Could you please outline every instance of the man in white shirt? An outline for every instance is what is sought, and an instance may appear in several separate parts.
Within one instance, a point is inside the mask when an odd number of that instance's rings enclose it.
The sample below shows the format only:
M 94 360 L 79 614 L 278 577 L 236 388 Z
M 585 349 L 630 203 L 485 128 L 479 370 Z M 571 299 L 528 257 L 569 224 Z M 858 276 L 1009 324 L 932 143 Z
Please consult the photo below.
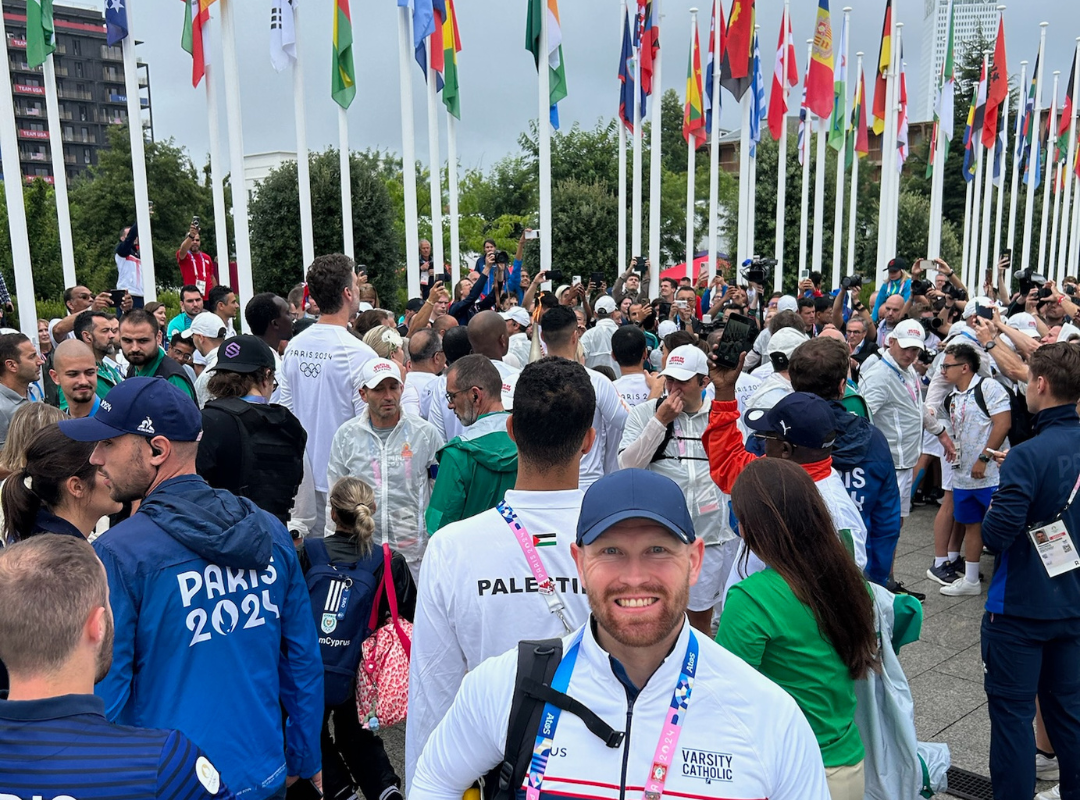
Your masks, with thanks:
M 447 377 L 445 371 L 431 384 L 430 391 L 431 395 L 428 420 L 435 426 L 444 442 L 448 442 L 463 433 L 464 427 L 460 420 L 450 407 L 446 399 Z M 461 357 L 471 354 L 472 350 L 468 335 L 467 326 L 454 326 L 446 331 L 442 338 L 442 345 L 447 369 Z
M 313 471 L 319 516 L 310 532 L 310 536 L 322 536 L 325 522 L 324 516 L 328 489 L 326 477 L 330 446 L 335 434 L 344 422 L 360 414 L 366 408 L 360 393 L 362 367 L 376 356 L 374 350 L 349 333 L 346 326 L 359 309 L 359 303 L 354 261 L 341 253 L 316 257 L 307 273 L 308 290 L 320 309 L 319 320 L 292 339 L 283 357 L 281 371 L 285 379 L 282 383 L 281 402 L 295 414 L 309 434 L 306 449 Z
M 583 499 L 573 552 L 578 574 L 587 587 L 591 618 L 562 640 L 562 656 L 551 687 L 585 705 L 603 724 L 618 726 L 601 733 L 574 713 L 546 714 L 539 729 L 524 732 L 528 751 L 538 739 L 546 752 L 529 767 L 528 786 L 542 797 L 634 798 L 651 797 L 829 800 L 830 795 L 820 750 L 809 724 L 790 696 L 741 660 L 689 626 L 685 613 L 689 592 L 701 569 L 703 543 L 697 538 L 680 491 L 670 479 L 643 470 L 624 470 L 599 480 Z M 472 783 L 503 761 L 519 655 L 517 647 L 480 665 L 465 678 L 451 708 L 427 742 L 407 793 L 411 800 L 457 800 Z M 510 790 L 519 791 L 525 780 L 514 771 Z
M 621 375 L 618 362 L 612 357 L 612 337 L 619 328 L 619 323 L 611 317 L 618 315 L 614 299 L 607 295 L 603 295 L 597 299 L 593 309 L 597 319 L 596 325 L 581 336 L 581 344 L 585 354 L 585 366 L 589 368 L 600 366 L 609 366 L 617 376 Z
M 467 326 L 468 337 L 473 353 L 487 356 L 498 370 L 502 378 L 502 403 L 505 410 L 509 411 L 513 409 L 514 389 L 520 369 L 503 361 L 508 351 L 508 335 L 505 323 L 499 312 L 488 310 L 479 312 L 470 319 Z
M 507 431 L 518 447 L 518 468 L 515 487 L 504 496 L 510 517 L 528 534 L 527 542 L 556 586 L 552 598 L 562 606 L 558 610 L 538 592 L 538 580 L 504 511 L 492 509 L 443 528 L 431 539 L 419 580 L 410 666 L 409 721 L 406 731 L 406 781 L 410 780 L 428 737 L 450 707 L 466 674 L 484 660 L 505 651 L 522 639 L 561 636 L 588 619 L 585 590 L 577 578 L 570 549 L 583 494 L 578 488 L 580 458 L 594 446 L 596 434 L 592 427 L 596 402 L 590 377 L 579 364 L 551 356 L 526 366 L 518 380 L 518 402 L 507 423 Z
M 586 369 L 593 386 L 596 404 L 593 426 L 596 431 L 596 444 L 581 462 L 581 487 L 585 489 L 602 476 L 618 470 L 618 447 L 629 410 L 608 378 L 593 370 Z M 542 338 L 550 355 L 576 360 L 579 340 L 577 317 L 569 307 L 559 306 L 546 311 L 540 321 Z
M 631 409 L 639 404 L 659 397 L 663 390 L 664 380 L 660 376 L 654 377 L 645 371 L 644 364 L 648 357 L 648 349 L 644 333 L 637 326 L 627 325 L 618 329 L 611 338 L 611 355 L 618 365 L 621 375 L 614 383 L 616 389 L 624 403 Z
M 410 336 L 408 345 L 409 357 L 408 372 L 405 379 L 405 387 L 415 389 L 419 397 L 420 414 L 425 420 L 429 417 L 432 395 L 432 389 L 446 365 L 446 360 L 442 345 L 442 338 L 431 329 L 423 329 Z
M 504 360 L 508 363 L 522 369 L 529 362 L 531 343 L 527 332 L 532 323 L 529 313 L 520 306 L 514 306 L 499 314 L 505 321 L 509 338 L 508 353 Z
M 208 385 L 212 372 L 216 366 L 219 346 L 223 343 L 226 335 L 226 328 L 218 316 L 209 312 L 202 312 L 192 322 L 188 329 L 180 333 L 182 338 L 191 339 L 198 353 L 202 356 L 204 364 L 195 382 L 196 398 L 201 409 L 212 397 L 209 392 Z

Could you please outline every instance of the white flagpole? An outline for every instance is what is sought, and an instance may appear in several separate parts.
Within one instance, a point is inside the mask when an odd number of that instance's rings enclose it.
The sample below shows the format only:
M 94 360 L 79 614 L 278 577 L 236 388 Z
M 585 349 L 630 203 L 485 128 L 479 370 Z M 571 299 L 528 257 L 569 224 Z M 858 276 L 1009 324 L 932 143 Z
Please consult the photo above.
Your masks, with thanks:
M 1009 92 L 1006 92 L 1001 109 L 1001 114 L 999 122 L 999 131 L 1004 132 L 1004 136 L 999 137 L 1001 142 L 1001 173 L 997 188 L 997 199 L 993 249 L 990 261 L 991 269 L 994 273 L 993 277 L 996 281 L 996 268 L 997 260 L 1001 254 L 1001 244 L 1004 198 L 1005 177 L 1008 170 L 1010 153 L 1008 143 Z M 999 5 L 996 9 L 1001 13 L 1005 10 L 1005 6 Z
M 1053 172 L 1053 136 L 1056 119 L 1056 107 L 1059 75 L 1059 71 L 1053 72 L 1052 95 L 1048 116 L 1048 131 L 1046 169 L 1042 177 L 1043 183 L 1043 191 L 1040 226 L 1040 240 L 1038 261 L 1036 272 L 1046 275 L 1046 265 L 1048 216 L 1050 209 L 1050 190 L 1054 177 Z
M 995 136 L 995 143 L 993 147 L 984 150 L 984 194 L 982 204 L 981 218 L 982 222 L 981 239 L 977 268 L 979 272 L 978 280 L 975 281 L 975 285 L 981 285 L 987 270 L 993 270 L 993 259 L 989 251 L 990 244 L 991 215 L 993 203 L 993 172 L 995 157 L 997 149 L 997 140 Z M 989 86 L 989 70 L 988 72 L 988 88 Z
M 346 109 L 338 106 L 339 155 L 339 174 L 342 205 L 343 252 L 351 259 L 355 256 L 351 181 L 351 155 L 349 145 L 348 120 Z
M 713 66 L 713 84 L 711 94 L 711 107 L 712 125 L 708 133 L 710 137 L 709 204 L 708 231 L 708 272 L 710 280 L 715 277 L 718 252 L 718 233 L 717 228 L 719 216 L 719 138 L 718 134 L 720 115 L 720 67 L 721 29 L 720 20 L 721 0 L 713 0 L 712 18 L 715 22 L 712 43 L 714 57 Z
M 854 150 L 855 144 L 858 134 L 858 119 L 853 121 L 852 141 L 853 157 L 849 209 L 848 234 L 847 275 L 854 275 L 855 266 L 856 215 L 857 209 L 857 194 L 859 163 L 859 155 Z M 862 81 L 863 58 L 864 53 L 860 51 L 856 55 L 857 60 L 856 81 L 856 92 Z M 865 108 L 866 97 L 862 97 L 862 103 Z
M 1071 220 L 1070 211 L 1076 152 L 1076 117 L 1080 95 L 1080 69 L 1074 69 L 1080 65 L 1077 59 L 1080 55 L 1080 38 L 1078 36 L 1074 61 L 1072 108 L 1073 113 L 1070 119 L 1062 201 L 1062 230 L 1059 248 L 1057 271 L 1059 286 L 1066 275 L 1069 262 L 1067 256 L 1071 230 Z
M 410 10 L 407 6 L 399 7 L 398 22 L 399 50 L 399 79 L 402 133 L 403 142 L 402 147 L 405 228 L 406 236 L 405 249 L 406 257 L 408 298 L 421 296 L 419 269 L 419 264 L 415 144 L 415 131 L 412 92 L 411 66 L 414 55 L 412 28 Z
M 1042 86 L 1045 62 L 1044 57 L 1047 22 L 1041 22 L 1041 28 L 1038 61 L 1038 71 L 1036 77 L 1036 93 L 1031 122 L 1032 141 L 1028 157 L 1028 175 L 1025 211 L 1022 262 L 1021 270 L 1025 270 L 1030 267 L 1031 255 L 1031 241 L 1034 203 L 1035 183 L 1032 179 L 1039 154 L 1039 128 L 1041 105 Z
M 695 150 L 696 136 L 692 135 L 687 138 L 687 186 L 685 239 L 686 259 L 686 276 L 693 281 L 694 240 L 695 226 L 695 187 L 696 167 Z M 690 50 L 691 71 L 694 66 L 694 44 L 697 40 L 697 17 L 698 9 L 693 6 L 690 10 L 691 25 Z
M 897 230 L 900 183 L 900 172 L 898 142 L 898 134 L 900 99 L 900 76 L 903 65 L 901 61 L 904 22 L 896 22 L 896 37 L 892 40 L 896 43 L 891 54 L 894 62 L 891 112 L 893 116 L 890 128 L 891 146 L 889 152 L 889 200 L 888 215 L 886 219 L 887 241 L 887 260 L 893 258 L 897 253 Z
M 977 290 L 981 291 L 977 277 L 980 262 L 979 253 L 980 217 L 983 195 L 982 186 L 985 157 L 980 131 L 972 131 L 975 149 L 975 168 L 972 209 L 972 221 L 970 235 L 969 257 L 962 277 L 965 285 L 973 294 Z M 983 75 L 988 75 L 988 56 L 985 52 L 982 67 Z
M 627 240 L 627 222 L 626 215 L 627 193 L 628 189 L 626 172 L 627 162 L 627 136 L 626 127 L 620 113 L 618 121 L 618 169 L 619 173 L 618 184 L 618 218 L 617 273 L 621 274 L 627 267 L 629 262 L 626 254 Z M 622 36 L 627 23 L 627 12 L 625 0 L 618 0 L 620 15 L 619 35 Z M 644 265 L 638 265 L 639 270 L 644 270 Z
M 306 273 L 315 256 L 314 250 L 310 184 L 309 154 L 306 135 L 306 115 L 304 99 L 302 61 L 300 57 L 300 21 L 297 7 L 295 3 L 291 5 L 294 22 L 294 40 L 297 57 L 292 66 L 294 103 L 295 131 L 297 151 L 298 188 L 300 206 L 301 240 L 303 261 L 301 274 L 306 280 Z
M 897 62 L 898 58 L 897 17 L 895 7 L 891 16 L 892 28 L 890 35 L 890 62 L 886 78 L 886 116 L 881 141 L 881 150 L 882 160 L 879 203 L 878 239 L 876 274 L 875 284 L 880 288 L 884 281 L 885 265 L 896 253 L 889 253 L 889 210 L 891 206 L 891 185 L 895 175 L 894 161 L 891 156 L 895 150 L 896 138 L 896 119 L 895 115 Z
M 54 57 L 51 52 L 46 57 L 43 65 L 50 147 L 58 221 L 58 225 L 64 281 L 65 287 L 75 287 L 76 278 L 69 204 L 68 200 L 66 167 L 63 153 L 62 132 L 60 120 L 55 77 Z
M 965 201 L 964 224 L 962 235 L 962 254 L 961 273 L 962 279 L 966 281 L 967 277 L 970 258 L 971 238 L 971 218 L 973 189 L 971 181 L 967 181 L 965 189 Z
M 454 285 L 458 283 L 460 271 L 459 214 L 458 166 L 457 157 L 456 117 L 448 112 L 447 116 L 448 136 L 447 141 L 448 167 L 450 257 L 451 266 L 450 273 Z
M 1007 247 L 1015 264 L 1015 256 L 1014 250 L 1016 221 L 1017 217 L 1018 185 L 1021 169 L 1015 158 L 1016 148 L 1019 148 L 1022 131 L 1026 93 L 1026 79 L 1027 61 L 1021 61 L 1020 84 L 1021 89 L 1014 128 L 1014 135 L 1013 150 L 1008 153 L 1013 164 L 1010 192 L 1010 205 L 1007 242 Z M 1011 280 L 1012 268 L 1013 264 L 1010 264 L 1009 275 Z
M 662 143 L 661 102 L 657 99 L 651 106 L 650 139 L 650 199 L 649 222 L 649 242 L 648 257 L 651 263 L 650 276 L 650 291 L 658 295 L 661 257 L 660 237 L 661 205 L 661 167 Z M 658 89 L 662 88 L 661 71 L 664 50 L 662 46 L 657 52 L 653 64 L 653 86 Z M 661 0 L 653 0 L 654 13 L 662 28 Z M 639 264 L 639 270 L 644 270 L 643 266 Z
M 211 174 L 211 184 L 215 225 L 215 243 L 220 283 L 225 283 L 224 277 L 228 275 L 228 267 L 230 259 L 228 240 L 227 217 L 228 213 L 225 201 L 223 181 L 225 171 L 221 153 L 216 81 L 216 66 L 207 61 L 204 68 L 204 82 L 206 100 Z M 209 50 L 209 32 L 210 24 L 209 20 L 202 27 L 204 54 Z M 197 19 L 197 0 L 194 0 L 193 19 Z
M 244 179 L 244 160 L 243 137 L 241 122 L 241 99 L 233 13 L 233 0 L 221 0 L 226 107 L 229 133 L 233 212 L 239 287 L 235 287 L 241 299 L 241 303 L 246 303 L 254 294 L 250 246 L 247 185 Z M 246 318 L 242 316 L 242 332 L 251 333 Z M 142 233 L 142 225 L 140 221 L 140 238 Z
M 832 276 L 832 287 L 840 286 L 843 230 L 844 193 L 845 175 L 845 148 L 837 153 L 834 223 Z M 845 81 L 841 112 L 841 118 L 846 127 L 847 93 L 847 87 Z M 843 25 L 846 31 L 852 7 L 846 7 L 842 10 L 844 14 Z M 848 42 L 846 37 L 844 43 L 845 47 L 842 57 L 842 63 L 846 66 L 848 55 Z
M 782 291 L 782 283 L 784 252 L 784 235 L 786 207 L 786 174 L 788 127 L 787 123 L 788 115 L 786 110 L 783 117 L 782 133 L 778 143 L 777 195 L 775 230 L 775 240 L 774 257 L 776 264 L 774 269 L 773 292 Z M 784 107 L 786 108 L 789 95 L 788 86 L 788 28 L 790 17 L 790 0 L 785 0 L 782 22 L 783 40 L 781 61 L 782 65 L 781 89 L 784 99 Z
M 738 226 L 736 256 L 736 267 L 741 266 L 744 261 L 752 255 L 747 251 L 749 240 L 749 211 L 748 207 L 751 201 L 749 196 L 750 172 L 750 135 L 751 101 L 750 90 L 748 88 L 741 101 L 740 160 L 739 169 L 739 177 Z
M 540 240 L 541 253 L 540 260 L 540 270 L 545 271 L 550 270 L 552 256 L 551 227 L 551 151 L 550 138 L 551 134 L 550 111 L 550 71 L 548 49 L 549 24 L 546 5 L 541 15 L 541 22 L 538 72 L 539 84 L 538 127 L 539 149 L 539 170 L 540 174 L 539 189 L 541 235 Z
M 432 232 L 431 237 L 433 274 L 441 274 L 445 268 L 445 261 L 442 228 L 443 217 L 440 144 L 439 139 L 437 80 L 438 73 L 432 65 L 434 39 L 432 35 L 428 39 L 427 94 L 430 185 L 430 208 Z
M 828 124 L 828 117 L 818 119 L 815 173 L 814 202 L 813 210 L 814 222 L 813 232 L 812 271 L 821 272 L 823 263 L 823 237 L 824 193 L 826 150 L 826 131 Z
M 929 225 L 927 254 L 930 259 L 939 258 L 940 253 L 942 218 L 941 209 L 942 203 L 945 153 L 945 136 L 939 119 L 935 148 L 933 170 L 931 178 L 931 208 Z
M 805 110 L 805 118 L 803 122 L 803 134 L 804 138 L 800 208 L 799 270 L 797 280 L 801 280 L 807 276 L 807 245 L 809 216 L 810 158 L 810 144 L 813 133 L 813 118 L 808 106 Z M 813 39 L 808 39 L 807 65 L 808 72 L 813 50 Z M 805 75 L 804 78 L 804 92 L 801 105 L 805 105 Z
M 17 128 L 14 113 L 14 96 L 6 90 L 3 94 L 3 108 L 0 114 L 0 156 L 4 175 L 7 179 L 3 181 L 15 279 L 15 300 L 18 310 L 20 329 L 37 347 L 37 314 L 23 193 L 23 178 L 19 161 Z M 0 79 L 5 87 L 11 85 L 10 66 L 7 58 L 2 58 L 0 66 Z M 0 13 L 0 41 L 7 41 L 5 21 Z
M 1068 254 L 1067 268 L 1072 267 L 1074 276 L 1080 254 L 1080 178 L 1074 182 L 1073 196 L 1072 201 L 1073 213 L 1071 223 L 1071 230 Z
M 1048 245 L 1047 271 L 1049 279 L 1054 279 L 1058 242 L 1062 192 L 1058 188 L 1062 179 L 1062 164 L 1059 162 L 1054 165 L 1055 174 L 1054 179 L 1053 203 L 1051 223 L 1051 233 Z M 1055 279 L 1060 281 L 1060 276 Z
M 641 95 L 642 90 L 641 46 L 636 49 L 634 64 L 633 123 L 633 154 L 632 159 L 633 171 L 631 231 L 631 241 L 632 257 L 641 254 L 643 243 L 642 235 L 643 221 L 643 143 Z M 659 193 L 650 186 L 650 203 L 659 199 Z M 655 93 L 651 98 L 654 105 L 661 103 L 661 96 Z M 637 268 L 643 271 L 645 267 L 640 263 Z M 657 291 L 657 286 L 651 284 L 650 289 Z M 621 265 L 619 270 L 624 269 L 626 265 Z

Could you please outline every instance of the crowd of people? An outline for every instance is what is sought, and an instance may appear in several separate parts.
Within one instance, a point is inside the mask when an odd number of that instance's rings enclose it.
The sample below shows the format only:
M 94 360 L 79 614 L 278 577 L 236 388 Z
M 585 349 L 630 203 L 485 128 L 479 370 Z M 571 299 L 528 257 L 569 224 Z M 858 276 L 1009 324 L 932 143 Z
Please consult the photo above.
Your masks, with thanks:
M 982 553 L 994 553 L 982 637 L 995 799 L 1032 797 L 1037 777 L 1061 782 L 1038 798 L 1080 798 L 1080 566 L 1071 532 L 1080 530 L 1073 499 L 1080 484 L 1080 311 L 1072 278 L 1062 287 L 1025 271 L 1010 285 L 1007 258 L 977 295 L 942 261 L 892 259 L 880 281 L 849 276 L 832 291 L 812 272 L 789 294 L 766 292 L 759 269 L 663 279 L 651 296 L 649 266 L 633 260 L 608 289 L 604 275 L 527 274 L 523 232 L 514 258 L 489 241 L 474 270 L 452 287 L 421 241 L 421 295 L 394 314 L 348 256 L 320 255 L 286 298 L 268 292 L 244 299 L 215 279 L 194 223 L 176 256 L 185 275 L 179 316 L 121 286 L 119 293 L 66 290 L 67 317 L 40 321 L 38 342 L 12 330 L 0 336 L 0 690 L 0 795 L 20 797 L 364 797 L 370 800 L 527 796 L 622 797 L 627 790 L 647 796 L 907 800 L 941 789 L 948 748 L 916 743 L 913 713 L 884 699 L 909 692 L 894 652 L 917 636 L 924 596 L 894 577 L 896 543 L 914 505 L 937 506 L 928 576 L 947 597 L 983 595 Z M 398 775 L 378 731 L 406 716 L 405 775 Z M 116 252 L 124 276 L 137 265 L 137 230 L 128 229 Z M 248 334 L 235 332 L 241 301 Z

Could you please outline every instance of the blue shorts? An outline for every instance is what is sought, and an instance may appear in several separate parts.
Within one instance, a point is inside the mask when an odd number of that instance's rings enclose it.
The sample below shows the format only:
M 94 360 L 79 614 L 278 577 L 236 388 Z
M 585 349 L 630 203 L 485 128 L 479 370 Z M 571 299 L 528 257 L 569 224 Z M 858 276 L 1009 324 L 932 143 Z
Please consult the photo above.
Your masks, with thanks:
M 954 488 L 953 492 L 954 514 L 955 521 L 964 524 L 982 523 L 991 501 L 993 495 L 997 487 L 987 487 L 979 489 L 964 489 Z

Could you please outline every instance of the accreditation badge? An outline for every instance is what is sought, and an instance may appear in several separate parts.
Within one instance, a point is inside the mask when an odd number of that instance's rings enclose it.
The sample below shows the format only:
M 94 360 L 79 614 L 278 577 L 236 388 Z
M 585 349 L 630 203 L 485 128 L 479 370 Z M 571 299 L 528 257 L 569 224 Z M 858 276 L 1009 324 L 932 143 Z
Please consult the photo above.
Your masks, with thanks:
M 1042 564 L 1048 575 L 1052 577 L 1080 568 L 1080 557 L 1069 533 L 1062 520 L 1058 519 L 1044 526 L 1030 529 L 1028 534 L 1040 557 Z

